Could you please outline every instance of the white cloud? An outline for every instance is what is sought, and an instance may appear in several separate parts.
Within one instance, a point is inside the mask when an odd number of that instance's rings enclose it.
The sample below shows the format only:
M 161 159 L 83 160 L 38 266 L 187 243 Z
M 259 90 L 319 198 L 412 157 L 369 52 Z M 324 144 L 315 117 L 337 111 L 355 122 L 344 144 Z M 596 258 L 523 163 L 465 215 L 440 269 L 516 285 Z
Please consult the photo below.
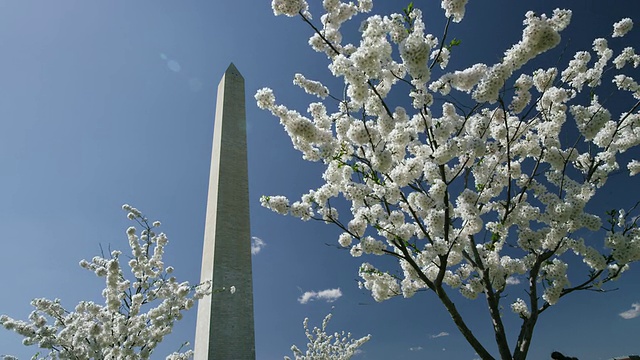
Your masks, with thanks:
M 510 276 L 506 278 L 506 284 L 509 285 L 515 285 L 520 284 L 521 280 L 517 278 L 512 276 Z
M 338 288 L 333 289 L 328 289 L 317 292 L 313 291 L 308 291 L 302 294 L 298 300 L 301 304 L 305 304 L 310 301 L 319 300 L 324 300 L 328 302 L 333 302 L 342 296 L 342 291 Z
M 263 240 L 255 236 L 251 238 L 251 254 L 254 255 L 258 254 L 266 244 Z
M 417 347 L 410 347 L 409 350 L 412 351 L 418 351 L 423 350 L 423 347 L 419 346 Z
M 444 332 L 441 332 L 435 335 L 432 335 L 429 337 L 433 338 L 437 338 L 451 335 L 449 333 L 442 331 Z
M 627 319 L 631 319 L 640 316 L 640 303 L 633 303 L 632 305 L 632 309 L 623 312 L 618 315 L 622 317 L 622 318 Z

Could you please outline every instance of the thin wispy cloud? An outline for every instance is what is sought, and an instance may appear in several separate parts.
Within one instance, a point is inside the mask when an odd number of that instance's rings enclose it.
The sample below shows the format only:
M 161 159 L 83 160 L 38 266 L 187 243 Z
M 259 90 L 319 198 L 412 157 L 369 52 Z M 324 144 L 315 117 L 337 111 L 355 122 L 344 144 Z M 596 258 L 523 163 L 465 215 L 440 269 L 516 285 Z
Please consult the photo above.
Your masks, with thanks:
M 622 318 L 627 319 L 632 319 L 637 317 L 640 316 L 640 303 L 633 303 L 632 305 L 632 309 L 630 309 L 619 314 Z
M 506 278 L 506 284 L 509 285 L 516 285 L 521 283 L 520 279 L 512 276 L 510 276 Z
M 323 300 L 330 303 L 335 301 L 342 296 L 342 291 L 338 288 L 333 289 L 328 289 L 317 292 L 315 291 L 308 291 L 302 294 L 298 300 L 301 304 L 305 304 L 311 301 L 319 300 Z
M 266 245 L 266 244 L 263 240 L 255 236 L 251 238 L 251 254 L 254 255 L 258 254 Z
M 437 334 L 429 336 L 432 338 L 437 338 L 451 335 L 447 332 L 443 332 L 445 331 L 439 333 Z
M 412 351 L 419 351 L 423 350 L 423 347 L 419 346 L 415 347 L 410 347 L 409 350 Z

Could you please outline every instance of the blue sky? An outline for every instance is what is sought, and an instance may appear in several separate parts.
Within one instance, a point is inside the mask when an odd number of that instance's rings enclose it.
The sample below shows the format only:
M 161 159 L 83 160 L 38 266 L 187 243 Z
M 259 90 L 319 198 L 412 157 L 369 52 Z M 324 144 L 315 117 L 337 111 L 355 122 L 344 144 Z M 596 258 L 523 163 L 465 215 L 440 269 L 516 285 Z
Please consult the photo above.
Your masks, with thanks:
M 330 330 L 346 329 L 359 336 L 373 334 L 358 359 L 474 359 L 474 352 L 463 340 L 434 296 L 423 292 L 410 299 L 398 298 L 379 304 L 357 286 L 357 270 L 362 260 L 385 264 L 385 258 L 355 259 L 335 247 L 339 230 L 326 225 L 281 217 L 258 206 L 261 194 L 283 194 L 293 198 L 320 184 L 321 166 L 303 162 L 275 118 L 254 106 L 253 95 L 258 88 L 272 86 L 279 100 L 303 112 L 313 99 L 292 84 L 293 74 L 300 72 L 313 79 L 327 79 L 326 59 L 306 46 L 310 30 L 299 18 L 273 17 L 269 1 L 110 1 L 94 2 L 62 0 L 44 2 L 26 1 L 0 1 L 0 191 L 0 272 L 3 276 L 0 312 L 24 320 L 31 310 L 30 300 L 37 297 L 59 298 L 71 309 L 81 299 L 101 300 L 102 281 L 76 264 L 99 253 L 99 246 L 126 249 L 125 229 L 130 225 L 120 206 L 130 202 L 153 219 L 161 220 L 170 240 L 165 263 L 175 266 L 177 277 L 197 283 L 201 257 L 216 87 L 224 71 L 232 61 L 246 78 L 247 114 L 252 233 L 266 244 L 253 258 L 256 347 L 257 359 L 282 359 L 292 344 L 305 345 L 301 322 L 307 315 L 316 326 L 334 306 Z M 620 289 L 606 294 L 583 293 L 568 297 L 541 316 L 529 358 L 547 358 L 551 351 L 558 350 L 583 359 L 601 359 L 640 351 L 637 345 L 640 318 L 625 319 L 618 315 L 640 302 L 640 272 L 636 267 L 614 286 Z M 452 68 L 497 61 L 504 50 L 520 38 L 522 20 L 527 9 L 550 13 L 556 6 L 574 8 L 573 22 L 563 36 L 563 43 L 570 39 L 563 64 L 579 49 L 590 49 L 592 38 L 609 35 L 613 21 L 640 13 L 640 5 L 631 2 L 607 4 L 603 1 L 550 1 L 522 2 L 504 0 L 488 2 L 470 1 L 464 21 L 450 28 L 451 36 L 463 40 Z M 637 187 L 637 179 L 618 174 L 595 202 L 605 210 L 620 201 L 628 208 L 638 199 L 627 190 Z M 454 298 L 482 340 L 491 341 L 490 325 L 482 302 Z M 158 359 L 194 338 L 195 314 L 189 312 L 156 354 Z M 0 353 L 28 359 L 37 349 L 24 347 L 16 335 L 0 329 Z M 424 11 L 427 28 L 440 36 L 445 20 L 436 1 L 414 1 Z M 306 292 L 340 288 L 342 297 L 330 303 L 319 299 L 302 304 L 297 300 Z M 640 43 L 640 29 L 635 29 L 624 39 L 610 43 L 616 48 Z M 378 1 L 375 12 L 401 11 L 402 2 Z M 562 48 L 542 57 L 537 66 L 554 66 Z M 513 327 L 517 318 L 505 309 L 506 325 Z M 355 32 L 358 21 L 346 28 Z M 327 82 L 340 90 L 339 81 Z M 523 291 L 514 286 L 513 297 Z M 310 9 L 319 17 L 317 4 Z

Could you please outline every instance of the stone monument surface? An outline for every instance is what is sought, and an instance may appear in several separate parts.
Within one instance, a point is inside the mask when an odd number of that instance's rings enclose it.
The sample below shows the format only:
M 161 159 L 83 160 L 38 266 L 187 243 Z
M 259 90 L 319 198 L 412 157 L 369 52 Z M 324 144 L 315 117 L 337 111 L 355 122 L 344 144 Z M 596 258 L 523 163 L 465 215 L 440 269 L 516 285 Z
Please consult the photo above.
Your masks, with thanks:
M 227 291 L 217 292 L 199 301 L 198 306 L 196 332 L 194 351 L 196 360 L 255 360 L 255 343 L 253 309 L 253 301 L 249 207 L 244 79 L 232 63 L 225 72 L 218 87 L 205 228 L 201 278 L 202 282 L 211 279 L 214 291 L 225 287 Z M 236 292 L 231 294 L 229 290 L 231 286 L 235 286 Z

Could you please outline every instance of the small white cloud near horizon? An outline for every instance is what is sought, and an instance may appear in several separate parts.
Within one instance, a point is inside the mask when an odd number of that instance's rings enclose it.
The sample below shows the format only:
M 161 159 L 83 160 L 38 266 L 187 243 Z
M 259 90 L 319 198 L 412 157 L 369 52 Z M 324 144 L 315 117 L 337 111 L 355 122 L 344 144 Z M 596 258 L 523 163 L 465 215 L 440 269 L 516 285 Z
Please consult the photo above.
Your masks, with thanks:
M 252 255 L 256 255 L 267 245 L 263 240 L 255 236 L 251 238 L 251 253 Z
M 627 319 L 632 319 L 637 317 L 640 316 L 640 303 L 635 303 L 631 304 L 632 308 L 619 314 L 622 318 Z
M 419 346 L 415 347 L 410 347 L 409 350 L 412 351 L 419 351 L 423 350 L 423 347 Z
M 324 300 L 330 303 L 335 301 L 343 295 L 339 287 L 334 289 L 328 289 L 317 292 L 313 291 L 308 291 L 303 293 L 298 300 L 301 304 L 305 304 L 310 301 L 319 300 Z
M 506 284 L 509 285 L 516 285 L 521 283 L 520 279 L 512 276 L 510 276 L 506 278 Z
M 447 332 L 443 332 L 445 331 L 441 332 L 435 335 L 431 335 L 430 337 L 433 338 L 437 338 L 451 335 Z

